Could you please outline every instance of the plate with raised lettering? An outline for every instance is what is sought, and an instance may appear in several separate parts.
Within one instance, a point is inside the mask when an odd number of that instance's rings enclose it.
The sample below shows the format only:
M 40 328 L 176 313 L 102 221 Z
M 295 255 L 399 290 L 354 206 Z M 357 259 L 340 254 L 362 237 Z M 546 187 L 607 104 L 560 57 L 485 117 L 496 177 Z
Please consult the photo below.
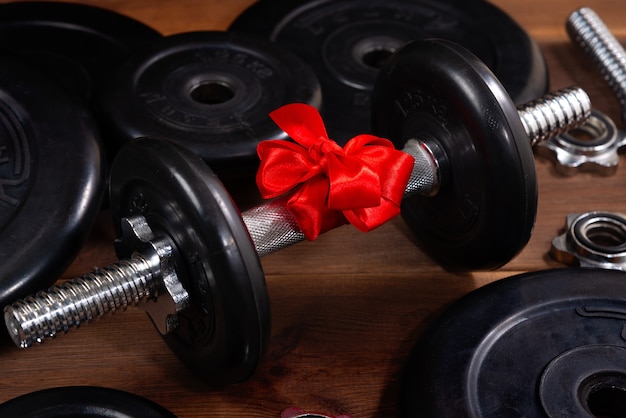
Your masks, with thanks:
M 479 57 L 497 76 L 518 105 L 545 94 L 548 88 L 548 72 L 543 56 L 536 44 L 522 27 L 503 11 L 486 1 L 464 0 L 439 1 L 435 0 L 321 0 L 310 1 L 274 0 L 262 0 L 252 4 L 230 26 L 230 30 L 252 33 L 266 38 L 286 49 L 295 53 L 312 67 L 321 83 L 323 98 L 322 114 L 331 138 L 343 143 L 357 134 L 370 132 L 370 96 L 379 70 L 391 54 L 408 41 L 429 38 L 447 39 L 466 47 Z
M 165 138 L 175 140 L 203 158 L 221 178 L 254 177 L 259 160 L 255 149 L 259 142 L 268 139 L 286 139 L 286 135 L 269 117 L 270 112 L 283 105 L 293 102 L 307 103 L 319 108 L 321 99 L 319 83 L 312 69 L 294 54 L 267 41 L 247 34 L 218 31 L 180 33 L 165 37 L 123 64 L 111 78 L 101 100 L 102 113 L 111 132 L 110 137 L 116 139 L 120 146 L 139 137 Z

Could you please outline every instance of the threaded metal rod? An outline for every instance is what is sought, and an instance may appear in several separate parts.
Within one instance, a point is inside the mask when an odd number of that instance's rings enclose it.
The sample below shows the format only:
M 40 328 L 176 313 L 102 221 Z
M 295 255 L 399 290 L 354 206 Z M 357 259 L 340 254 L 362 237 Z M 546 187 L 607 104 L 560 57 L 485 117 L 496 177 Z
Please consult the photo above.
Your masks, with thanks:
M 532 146 L 580 126 L 587 120 L 591 111 L 591 103 L 589 97 L 582 89 L 576 87 L 572 88 L 566 88 L 544 96 L 518 108 L 520 118 Z
M 5 309 L 5 321 L 10 334 L 17 346 L 24 348 L 50 337 L 112 312 L 142 303 L 151 297 L 156 297 L 161 287 L 160 260 L 138 254 L 129 260 L 124 260 L 100 270 L 51 288 L 17 302 Z M 520 118 L 532 143 L 571 129 L 582 123 L 591 108 L 588 96 L 580 89 L 567 89 L 547 96 L 520 110 Z M 242 219 L 248 229 L 259 256 L 267 255 L 305 239 L 287 208 L 285 197 L 265 203 L 242 213 Z M 432 195 L 437 191 L 440 183 L 438 162 L 426 143 L 410 139 L 403 150 L 415 158 L 413 171 L 405 192 L 405 197 L 415 194 Z
M 46 338 L 54 338 L 58 332 L 66 332 L 72 328 L 77 328 L 83 323 L 89 322 L 106 314 L 125 309 L 130 306 L 135 306 L 156 295 L 158 283 L 153 273 L 154 267 L 144 257 L 138 256 L 106 267 L 38 293 L 16 302 L 5 310 L 5 322 L 10 335 L 17 346 L 24 348 L 29 347 L 36 342 L 41 343 Z
M 615 93 L 622 106 L 622 119 L 626 121 L 626 111 L 624 107 L 626 103 L 626 52 L 601 19 L 591 8 L 583 7 L 571 13 L 566 22 L 566 28 L 571 40 L 583 49 L 591 59 L 604 78 Z

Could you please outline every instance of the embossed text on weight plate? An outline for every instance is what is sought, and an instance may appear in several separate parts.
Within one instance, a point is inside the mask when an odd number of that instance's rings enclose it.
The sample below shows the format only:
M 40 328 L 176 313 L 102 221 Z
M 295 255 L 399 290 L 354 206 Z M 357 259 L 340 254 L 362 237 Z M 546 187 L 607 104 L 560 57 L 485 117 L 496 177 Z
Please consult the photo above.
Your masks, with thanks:
M 0 207 L 4 208 L 0 212 L 0 228 L 10 220 L 14 212 L 19 206 L 28 190 L 28 182 L 31 172 L 31 156 L 25 131 L 17 116 L 6 103 L 0 101 Z

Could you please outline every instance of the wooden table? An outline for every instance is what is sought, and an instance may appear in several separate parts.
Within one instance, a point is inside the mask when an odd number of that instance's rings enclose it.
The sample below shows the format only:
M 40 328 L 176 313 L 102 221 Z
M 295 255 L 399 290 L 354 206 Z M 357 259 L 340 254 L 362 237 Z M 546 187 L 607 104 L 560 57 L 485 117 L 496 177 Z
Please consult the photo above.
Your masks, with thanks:
M 271 300 L 273 331 L 265 357 L 252 380 L 220 389 L 210 388 L 199 380 L 172 355 L 144 313 L 134 308 L 106 320 L 98 321 L 41 346 L 22 351 L 5 342 L 0 349 L 0 402 L 37 390 L 68 385 L 96 385 L 124 390 L 153 400 L 181 417 L 278 417 L 283 409 L 294 406 L 335 415 L 348 413 L 354 417 L 394 416 L 400 374 L 410 349 L 428 324 L 454 300 L 489 282 L 518 273 L 562 266 L 547 256 L 552 238 L 563 228 L 567 213 L 595 210 L 626 211 L 626 166 L 620 167 L 615 176 L 602 177 L 585 172 L 568 178 L 556 175 L 551 162 L 538 158 L 536 164 L 539 182 L 539 205 L 536 225 L 529 245 L 513 260 L 498 271 L 453 274 L 430 260 L 416 245 L 400 217 L 366 235 L 347 225 L 326 234 L 316 241 L 302 243 L 262 259 Z M 596 108 L 608 114 L 622 127 L 619 104 L 612 92 L 583 55 L 571 45 L 564 28 L 566 17 L 581 2 L 570 0 L 492 0 L 520 23 L 538 42 L 549 66 L 552 89 L 578 84 L 588 91 Z M 195 30 L 225 30 L 231 21 L 253 1 L 249 0 L 190 0 L 160 1 L 84 0 L 85 4 L 97 5 L 132 16 L 166 34 Z M 103 211 L 86 246 L 62 278 L 69 278 L 115 261 L 110 214 Z M 587 5 L 595 9 L 619 39 L 626 42 L 626 6 L 622 0 L 590 0 Z

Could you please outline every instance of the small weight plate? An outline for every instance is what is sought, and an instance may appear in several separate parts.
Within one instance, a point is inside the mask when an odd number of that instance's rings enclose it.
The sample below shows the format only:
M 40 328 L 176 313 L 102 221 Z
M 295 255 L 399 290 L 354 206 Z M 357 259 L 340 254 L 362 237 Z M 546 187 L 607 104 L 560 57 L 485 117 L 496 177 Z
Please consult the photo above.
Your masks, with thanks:
M 0 47 L 18 53 L 24 58 L 53 74 L 61 84 L 88 101 L 92 99 L 98 88 L 110 74 L 113 69 L 133 51 L 162 37 L 157 31 L 132 18 L 104 9 L 92 6 L 61 2 L 48 2 L 26 1 L 0 4 Z
M 139 137 L 161 137 L 174 139 L 202 157 L 220 177 L 241 177 L 253 174 L 258 166 L 257 143 L 267 139 L 285 139 L 285 135 L 268 116 L 271 111 L 289 102 L 302 102 L 320 107 L 320 88 L 313 72 L 296 56 L 266 41 L 244 34 L 217 32 L 188 32 L 167 37 L 125 63 L 113 78 L 102 99 L 103 116 L 108 118 L 112 132 L 111 137 L 119 139 L 123 143 Z
M 465 46 L 477 55 L 490 67 L 519 105 L 546 93 L 548 86 L 548 74 L 544 59 L 537 45 L 521 27 L 503 11 L 485 1 L 451 0 L 445 2 L 434 0 L 318 0 L 312 1 L 260 0 L 246 10 L 231 24 L 230 29 L 248 32 L 263 36 L 297 54 L 312 66 L 320 81 L 324 100 L 322 112 L 330 136 L 342 144 L 353 136 L 370 131 L 370 98 L 377 74 L 382 64 L 392 52 L 408 41 L 427 38 L 447 39 Z
M 141 418 L 175 418 L 176 416 L 161 406 L 143 397 L 119 390 L 107 388 L 90 386 L 69 386 L 41 390 L 20 396 L 0 404 L 0 416 L 5 417 L 40 418 L 58 418 L 62 417 L 85 418 Z
M 376 134 L 391 139 L 399 149 L 410 139 L 419 139 L 429 143 L 439 162 L 441 184 L 439 192 L 433 197 L 419 196 L 402 200 L 402 215 L 422 244 L 425 250 L 450 270 L 473 270 L 498 268 L 515 256 L 528 243 L 534 223 L 537 207 L 537 185 L 534 159 L 529 139 L 521 123 L 517 109 L 491 71 L 467 49 L 445 40 L 421 40 L 406 44 L 380 73 L 373 95 L 373 126 Z
M 626 274 L 620 271 L 596 269 L 554 269 L 518 275 L 491 283 L 470 293 L 455 303 L 430 325 L 411 352 L 401 384 L 400 416 L 441 417 L 576 417 L 623 416 L 626 405 L 626 344 L 624 330 L 626 314 Z
M 90 113 L 72 97 L 45 76 L 13 56 L 6 53 L 1 55 L 0 76 L 0 267 L 0 305 L 4 306 L 19 298 L 47 287 L 57 280 L 75 257 L 86 238 L 99 211 L 104 189 L 102 150 L 100 139 Z
M 206 381 L 220 385 L 243 381 L 252 374 L 260 360 L 270 333 L 269 301 L 263 273 L 258 254 L 238 211 L 218 179 L 201 159 L 186 149 L 169 141 L 149 139 L 139 139 L 124 146 L 117 155 L 112 166 L 110 202 L 115 224 L 119 225 L 121 218 L 135 214 L 142 214 L 157 236 L 164 235 L 174 242 L 177 271 L 185 288 L 190 295 L 192 306 L 179 314 L 179 328 L 163 338 L 181 360 Z M 130 254 L 118 254 L 122 259 Z

